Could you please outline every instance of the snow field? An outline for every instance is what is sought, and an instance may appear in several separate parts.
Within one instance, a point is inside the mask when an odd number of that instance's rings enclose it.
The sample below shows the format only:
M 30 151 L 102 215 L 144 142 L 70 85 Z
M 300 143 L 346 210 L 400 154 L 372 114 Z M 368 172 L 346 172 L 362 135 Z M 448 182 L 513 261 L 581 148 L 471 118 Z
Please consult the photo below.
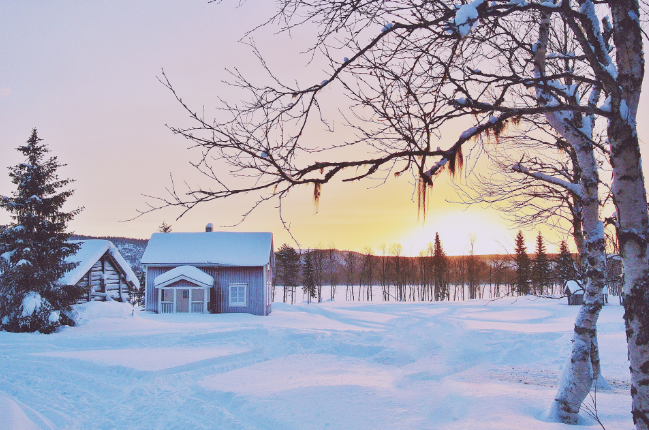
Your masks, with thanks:
M 558 378 L 570 350 L 573 324 L 578 308 L 559 300 L 520 297 L 489 301 L 421 303 L 331 302 L 291 305 L 276 302 L 268 318 L 244 314 L 192 315 L 117 312 L 109 301 L 107 311 L 84 312 L 86 323 L 74 328 L 65 328 L 53 335 L 0 333 L 0 418 L 0 428 L 87 429 L 430 429 L 575 429 L 562 424 L 543 421 L 555 393 Z M 600 314 L 599 336 L 603 373 L 614 389 L 596 394 L 598 414 L 607 429 L 632 429 L 623 311 L 615 299 Z M 595 423 L 582 413 L 586 425 Z

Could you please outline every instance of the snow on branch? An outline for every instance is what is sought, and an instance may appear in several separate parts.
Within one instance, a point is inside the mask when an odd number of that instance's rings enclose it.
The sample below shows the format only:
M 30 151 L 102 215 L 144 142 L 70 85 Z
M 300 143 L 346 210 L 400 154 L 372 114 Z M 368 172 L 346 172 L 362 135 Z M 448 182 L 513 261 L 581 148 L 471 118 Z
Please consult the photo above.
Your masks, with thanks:
M 540 172 L 532 172 L 520 162 L 516 163 L 512 166 L 512 170 L 545 182 L 553 184 L 563 188 L 570 192 L 574 195 L 578 197 L 583 199 L 585 194 L 582 186 L 577 184 L 572 183 L 567 181 L 550 176 Z
M 457 32 L 463 37 L 469 34 L 472 28 L 476 26 L 478 22 L 479 14 L 477 8 L 483 4 L 485 0 L 474 0 L 473 2 L 459 6 L 452 25 Z
M 200 203 L 239 194 L 260 195 L 258 202 L 285 196 L 294 186 L 313 185 L 317 192 L 335 176 L 346 182 L 360 180 L 377 174 L 387 177 L 394 169 L 395 175 L 409 170 L 429 185 L 432 176 L 448 167 L 452 174 L 456 162 L 462 164 L 461 145 L 486 132 L 497 136 L 508 121 L 519 122 L 522 118 L 551 114 L 563 120 L 580 115 L 614 116 L 596 104 L 575 103 L 570 99 L 579 98 L 584 89 L 597 84 L 599 77 L 584 71 L 581 63 L 592 63 L 592 56 L 576 43 L 563 53 L 545 54 L 545 50 L 562 51 L 556 44 L 537 44 L 534 73 L 529 66 L 530 48 L 536 37 L 536 20 L 520 22 L 521 16 L 562 14 L 574 22 L 587 19 L 584 13 L 558 0 L 458 0 L 431 3 L 434 7 L 422 14 L 423 9 L 409 2 L 377 3 L 376 9 L 365 4 L 317 0 L 313 5 L 282 0 L 281 4 L 297 6 L 281 10 L 302 10 L 324 25 L 316 40 L 330 66 L 323 76 L 311 77 L 305 84 L 287 83 L 272 73 L 256 48 L 250 44 L 273 84 L 255 84 L 233 69 L 234 86 L 250 94 L 249 99 L 236 103 L 223 102 L 218 119 L 210 121 L 189 108 L 175 92 L 163 71 L 161 81 L 196 122 L 192 128 L 169 127 L 172 131 L 190 140 L 204 152 L 196 165 L 218 188 L 189 188 L 184 195 L 177 195 L 172 181 L 171 200 L 156 199 L 163 206 L 181 206 L 188 210 Z M 323 146 L 317 146 L 309 136 L 315 124 L 333 133 L 333 123 L 325 112 L 321 91 L 331 83 L 351 100 L 350 107 L 336 106 L 345 124 L 358 133 L 352 139 L 339 132 Z M 454 136 L 456 140 L 449 148 L 433 150 L 433 140 L 441 138 L 443 127 L 457 118 L 484 118 L 482 122 Z M 327 151 L 341 151 L 346 148 L 367 148 L 365 155 L 341 156 Z M 292 12 L 277 12 L 286 24 L 283 31 L 291 28 Z M 503 69 L 496 71 L 487 66 L 491 60 L 502 60 Z M 214 169 L 213 160 L 226 163 L 230 171 Z M 514 33 L 507 31 L 511 23 L 527 26 Z M 575 67 L 563 68 L 561 60 L 569 60 Z M 542 89 L 535 98 L 529 88 Z M 555 57 L 549 64 L 547 74 L 544 61 Z M 527 59 L 508 63 L 507 58 Z M 589 134 L 587 128 L 581 128 L 582 134 Z
M 426 176 L 431 177 L 436 174 L 436 173 L 448 163 L 449 159 L 446 155 L 444 157 L 432 166 L 429 170 L 424 173 Z
M 549 53 L 546 58 L 549 59 L 576 59 L 577 57 L 574 52 L 566 53 L 558 53 L 554 52 L 556 53 Z

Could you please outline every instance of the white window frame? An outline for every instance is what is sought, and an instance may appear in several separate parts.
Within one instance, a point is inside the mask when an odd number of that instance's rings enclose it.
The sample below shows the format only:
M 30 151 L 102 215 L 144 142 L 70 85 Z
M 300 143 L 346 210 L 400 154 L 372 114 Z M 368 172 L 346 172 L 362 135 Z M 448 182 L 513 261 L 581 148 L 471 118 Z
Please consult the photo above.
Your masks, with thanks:
M 247 307 L 247 295 L 248 283 L 230 283 L 228 291 L 228 301 L 230 307 Z M 243 287 L 243 301 L 239 301 L 235 302 L 233 300 L 233 296 L 232 291 L 233 287 L 238 288 Z

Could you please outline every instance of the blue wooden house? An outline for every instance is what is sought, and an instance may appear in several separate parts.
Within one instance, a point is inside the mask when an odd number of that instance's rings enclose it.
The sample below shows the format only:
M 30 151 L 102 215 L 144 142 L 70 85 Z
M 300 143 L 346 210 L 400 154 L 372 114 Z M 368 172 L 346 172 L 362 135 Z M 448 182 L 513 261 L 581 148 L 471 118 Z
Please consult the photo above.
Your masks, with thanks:
M 213 232 L 209 224 L 205 232 L 189 233 L 153 233 L 141 261 L 146 271 L 145 310 L 161 313 L 248 313 L 267 316 L 271 311 L 271 291 L 274 268 L 273 233 L 261 232 Z

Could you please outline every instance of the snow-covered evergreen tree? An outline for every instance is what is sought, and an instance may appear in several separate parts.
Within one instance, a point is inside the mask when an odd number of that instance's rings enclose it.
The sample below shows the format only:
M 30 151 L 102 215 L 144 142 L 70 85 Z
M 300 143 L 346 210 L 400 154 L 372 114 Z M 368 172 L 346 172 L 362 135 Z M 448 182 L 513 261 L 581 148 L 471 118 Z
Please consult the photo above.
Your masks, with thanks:
M 17 148 L 26 158 L 25 162 L 9 168 L 12 182 L 18 187 L 11 197 L 1 196 L 0 206 L 11 214 L 13 222 L 0 232 L 0 247 L 2 270 L 0 277 L 0 329 L 16 332 L 34 332 L 51 333 L 62 323 L 71 323 L 64 313 L 84 293 L 80 288 L 60 286 L 57 281 L 63 274 L 74 267 L 75 263 L 66 263 L 65 258 L 75 253 L 79 246 L 68 241 L 70 234 L 65 232 L 67 224 L 81 209 L 65 212 L 61 209 L 74 190 L 60 190 L 71 183 L 70 179 L 59 179 L 56 170 L 62 166 L 55 157 L 45 158 L 49 151 L 34 129 L 26 144 Z

